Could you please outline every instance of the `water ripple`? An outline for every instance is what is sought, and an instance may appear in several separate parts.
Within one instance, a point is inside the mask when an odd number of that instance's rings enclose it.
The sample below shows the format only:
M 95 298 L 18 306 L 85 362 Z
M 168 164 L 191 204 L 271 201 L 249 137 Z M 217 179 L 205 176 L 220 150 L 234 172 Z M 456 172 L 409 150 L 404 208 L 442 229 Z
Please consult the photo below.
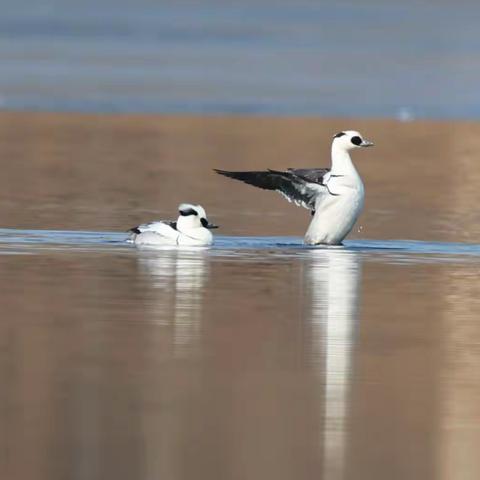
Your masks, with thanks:
M 347 255 L 353 252 L 381 261 L 392 263 L 452 262 L 477 260 L 480 255 L 480 244 L 436 242 L 409 240 L 347 240 L 343 246 L 320 246 L 314 247 L 304 245 L 300 237 L 267 236 L 217 236 L 215 245 L 210 248 L 188 248 L 194 251 L 208 251 L 209 256 L 239 260 L 258 257 L 274 259 L 309 256 L 320 250 L 328 250 L 342 252 Z M 138 250 L 127 242 L 127 233 L 80 231 L 0 229 L 0 254 L 32 254 L 47 250 L 61 252 L 97 251 L 134 253 Z M 154 254 L 173 249 L 168 247 L 145 249 Z

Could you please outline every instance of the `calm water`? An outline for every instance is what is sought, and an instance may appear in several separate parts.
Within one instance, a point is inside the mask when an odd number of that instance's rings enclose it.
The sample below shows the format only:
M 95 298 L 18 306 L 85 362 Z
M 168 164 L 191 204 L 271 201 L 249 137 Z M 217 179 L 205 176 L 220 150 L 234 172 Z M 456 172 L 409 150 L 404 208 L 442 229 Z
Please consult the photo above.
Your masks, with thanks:
M 476 451 L 480 434 L 478 424 L 480 384 L 477 373 L 480 350 L 478 265 L 480 261 L 480 245 L 352 241 L 343 248 L 303 248 L 298 237 L 220 237 L 213 249 L 139 251 L 124 242 L 125 234 L 2 230 L 0 234 L 1 291 L 4 315 L 1 323 L 2 435 L 6 457 L 4 478 L 140 478 L 326 478 L 331 479 L 478 478 L 480 468 Z
M 252 113 L 376 116 L 405 119 L 418 118 L 480 118 L 480 64 L 478 54 L 480 43 L 478 24 L 480 2 L 473 0 L 438 1 L 418 0 L 338 0 L 334 2 L 322 0 L 246 0 L 239 2 L 212 0 L 193 1 L 143 0 L 15 0 L 0 0 L 0 65 L 0 105 L 3 109 L 112 112 Z
M 2 315 L 0 322 L 0 478 L 9 479 L 61 480 L 66 479 L 302 479 L 403 480 L 407 478 L 475 480 L 479 478 L 480 352 L 480 236 L 477 210 L 479 126 L 475 124 L 411 123 L 350 121 L 378 144 L 376 148 L 355 156 L 367 188 L 366 212 L 343 248 L 305 248 L 300 241 L 309 219 L 308 213 L 288 204 L 278 196 L 215 176 L 210 168 L 284 167 L 326 164 L 331 133 L 346 127 L 336 120 L 81 116 L 5 114 L 0 115 L 0 144 L 2 168 L 0 180 L 0 292 Z M 180 201 L 202 202 L 213 222 L 222 224 L 215 246 L 209 249 L 139 250 L 125 242 L 125 230 L 140 221 L 171 216 Z M 462 175 L 452 176 L 453 163 L 460 165 Z

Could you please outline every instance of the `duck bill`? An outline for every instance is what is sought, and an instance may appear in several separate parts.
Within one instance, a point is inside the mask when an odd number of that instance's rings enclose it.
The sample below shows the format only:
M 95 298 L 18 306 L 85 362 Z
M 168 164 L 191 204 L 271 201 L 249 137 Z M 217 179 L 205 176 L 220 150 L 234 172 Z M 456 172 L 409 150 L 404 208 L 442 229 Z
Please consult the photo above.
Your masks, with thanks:
M 206 227 L 204 228 L 211 229 L 216 229 L 220 227 L 217 225 L 208 223 Z
M 363 140 L 361 144 L 359 145 L 362 147 L 370 147 L 374 146 L 374 143 L 370 141 L 366 140 Z

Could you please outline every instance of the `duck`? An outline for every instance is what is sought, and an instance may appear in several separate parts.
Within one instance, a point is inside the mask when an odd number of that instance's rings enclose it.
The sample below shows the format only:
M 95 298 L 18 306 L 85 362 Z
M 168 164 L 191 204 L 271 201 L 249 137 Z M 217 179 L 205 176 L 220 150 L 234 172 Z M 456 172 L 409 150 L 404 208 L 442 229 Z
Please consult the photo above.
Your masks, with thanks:
M 131 242 L 138 246 L 142 245 L 161 246 L 209 246 L 213 244 L 213 236 L 210 230 L 218 228 L 219 226 L 209 223 L 205 210 L 201 205 L 196 205 L 188 203 L 181 203 L 178 208 L 179 215 L 176 221 L 161 220 L 143 224 L 134 227 L 129 230 Z
M 374 146 L 373 142 L 365 139 L 357 130 L 347 130 L 336 133 L 333 137 L 331 148 L 331 168 L 289 168 L 283 171 L 269 169 L 261 171 L 233 171 L 214 169 L 216 173 L 251 185 L 260 188 L 279 192 L 289 201 L 310 210 L 312 218 L 304 238 L 304 243 L 308 245 L 341 245 L 344 239 L 351 231 L 362 211 L 364 206 L 365 191 L 363 182 L 351 159 L 350 152 L 354 150 Z

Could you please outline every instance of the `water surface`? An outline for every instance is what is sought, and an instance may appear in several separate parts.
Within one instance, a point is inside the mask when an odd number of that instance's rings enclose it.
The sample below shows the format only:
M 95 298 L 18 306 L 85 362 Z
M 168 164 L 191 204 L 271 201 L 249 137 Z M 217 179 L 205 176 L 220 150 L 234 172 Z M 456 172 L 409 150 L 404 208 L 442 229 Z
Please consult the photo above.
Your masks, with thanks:
M 102 479 L 303 479 L 476 479 L 480 476 L 479 447 L 480 288 L 479 284 L 480 238 L 476 211 L 478 124 L 410 123 L 349 121 L 375 141 L 378 147 L 354 156 L 367 186 L 366 212 L 342 248 L 308 248 L 301 243 L 309 217 L 307 212 L 287 204 L 281 197 L 215 176 L 210 168 L 277 168 L 326 164 L 331 134 L 346 127 L 339 120 L 194 118 L 11 114 L 0 116 L 1 175 L 0 180 L 0 295 L 3 313 L 0 322 L 0 473 L 1 478 L 55 480 L 75 478 Z M 140 250 L 125 242 L 127 229 L 141 221 L 174 216 L 178 202 L 200 202 L 221 229 L 213 248 Z M 463 175 L 451 175 L 454 164 Z
M 408 119 L 415 118 L 480 118 L 478 87 L 480 77 L 478 19 L 480 15 L 480 4 L 472 0 L 441 1 L 411 0 L 403 2 L 392 0 L 316 0 L 263 0 L 235 2 L 212 0 L 193 1 L 141 0 L 45 0 L 41 2 L 0 0 L 0 61 L 3 69 L 0 78 L 0 106 L 6 109 L 44 111 L 271 114 L 370 116 Z

